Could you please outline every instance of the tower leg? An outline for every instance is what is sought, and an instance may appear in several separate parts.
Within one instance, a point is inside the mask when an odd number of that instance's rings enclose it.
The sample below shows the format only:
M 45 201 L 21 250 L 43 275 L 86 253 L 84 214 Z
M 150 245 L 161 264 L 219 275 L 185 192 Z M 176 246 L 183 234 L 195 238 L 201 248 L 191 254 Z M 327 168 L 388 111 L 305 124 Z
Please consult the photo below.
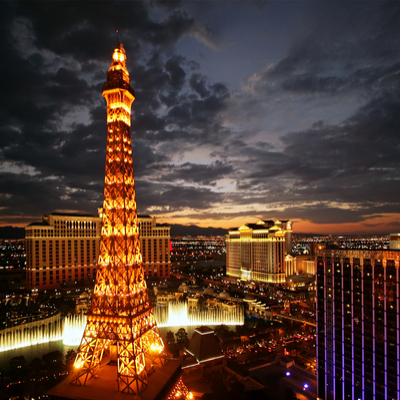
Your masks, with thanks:
M 107 342 L 106 340 L 97 339 L 96 337 L 91 337 L 91 332 L 96 328 L 91 325 L 94 323 L 88 322 L 85 328 L 85 330 L 78 352 L 74 365 L 75 371 L 71 381 L 72 384 L 81 385 L 85 385 L 87 381 L 94 377 L 99 367 Z
M 125 393 L 139 394 L 148 384 L 148 377 L 145 360 L 145 355 L 143 349 L 142 337 L 138 338 L 132 342 L 124 341 L 118 342 L 118 390 Z
M 158 329 L 155 325 L 152 329 L 147 332 L 144 338 L 146 345 L 146 356 L 150 359 L 152 364 L 156 367 L 162 367 L 169 361 L 169 357 L 165 349 L 165 347 Z

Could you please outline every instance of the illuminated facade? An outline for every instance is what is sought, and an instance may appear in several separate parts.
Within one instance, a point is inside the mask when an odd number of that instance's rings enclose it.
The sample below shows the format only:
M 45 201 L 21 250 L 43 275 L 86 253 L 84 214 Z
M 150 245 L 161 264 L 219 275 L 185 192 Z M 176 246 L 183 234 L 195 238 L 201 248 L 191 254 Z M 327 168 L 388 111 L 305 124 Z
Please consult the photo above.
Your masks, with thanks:
M 265 282 L 270 283 L 284 283 L 288 271 L 293 269 L 293 258 L 290 256 L 292 243 L 292 225 L 291 221 L 281 221 L 275 220 L 265 221 L 261 220 L 255 224 L 246 224 L 237 229 L 230 230 L 226 237 L 226 255 L 227 275 L 249 281 Z
M 316 266 L 315 257 L 310 255 L 296 255 L 295 258 L 295 273 L 291 274 L 292 275 L 299 274 L 299 273 L 303 274 L 314 275 L 316 274 Z
M 60 282 L 71 282 L 95 278 L 97 262 L 99 254 L 99 244 L 101 229 L 101 220 L 98 215 L 48 214 L 43 216 L 42 223 L 33 223 L 25 228 L 26 256 L 26 280 L 27 288 L 41 290 L 58 287 Z
M 139 233 L 141 245 L 144 272 L 147 277 L 170 278 L 171 265 L 170 256 L 170 227 L 156 223 L 156 218 L 146 215 L 138 215 Z
M 60 214 L 55 213 L 43 216 L 42 223 L 32 223 L 25 228 L 26 253 L 26 278 L 27 288 L 42 290 L 58 287 L 65 282 L 76 282 L 84 280 L 93 280 L 96 275 L 96 268 L 99 255 L 102 209 L 99 209 L 99 215 Z M 143 266 L 146 277 L 169 278 L 171 269 L 170 254 L 170 228 L 156 223 L 156 218 L 145 215 L 138 215 L 139 233 L 143 259 Z
M 393 233 L 389 235 L 390 245 L 390 249 L 395 250 L 400 250 L 400 233 Z
M 172 398 L 176 399 L 191 398 L 190 394 L 180 378 L 180 364 L 172 370 L 175 360 L 169 360 L 157 327 L 147 290 L 142 263 L 135 195 L 130 127 L 130 115 L 131 105 L 135 98 L 126 66 L 126 54 L 122 43 L 118 41 L 107 75 L 107 81 L 103 86 L 103 95 L 107 102 L 107 117 L 108 127 L 103 208 L 100 253 L 95 286 L 90 311 L 87 316 L 87 323 L 74 365 L 69 394 L 62 387 L 49 391 L 53 398 L 74 398 L 72 393 L 80 386 L 80 398 L 96 398 L 96 390 L 109 382 L 101 375 L 111 368 L 114 372 L 114 378 L 109 380 L 114 394 L 106 398 L 120 398 L 118 392 L 136 395 L 146 391 L 146 398 Z M 171 371 L 170 379 L 165 381 L 165 373 L 160 371 Z M 161 391 L 153 393 L 157 385 L 161 385 Z M 90 380 L 96 376 L 98 380 Z
M 328 249 L 317 250 L 317 268 L 316 283 L 317 305 L 317 367 L 318 399 L 330 400 L 339 399 L 400 399 L 399 375 L 400 373 L 399 308 L 399 271 L 400 251 L 382 250 L 369 251 L 365 250 L 344 250 Z

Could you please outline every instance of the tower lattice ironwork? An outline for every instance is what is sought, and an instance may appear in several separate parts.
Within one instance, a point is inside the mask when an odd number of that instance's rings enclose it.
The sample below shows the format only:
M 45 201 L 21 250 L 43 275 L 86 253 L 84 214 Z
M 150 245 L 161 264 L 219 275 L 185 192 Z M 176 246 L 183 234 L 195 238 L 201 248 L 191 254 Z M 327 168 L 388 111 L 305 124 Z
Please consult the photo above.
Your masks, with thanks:
M 135 98 L 126 66 L 126 53 L 122 43 L 118 40 L 107 75 L 107 80 L 104 84 L 102 94 L 107 102 L 107 121 L 108 131 L 107 138 L 103 212 L 103 222 L 100 245 L 100 253 L 96 280 L 90 312 L 87 316 L 87 323 L 74 365 L 75 370 L 71 382 L 72 384 L 83 385 L 94 376 L 101 365 L 108 362 L 116 364 L 117 374 L 118 390 L 125 393 L 138 394 L 148 386 L 148 376 L 155 368 L 162 367 L 168 362 L 168 356 L 156 324 L 148 294 L 142 264 L 135 194 L 130 126 L 131 106 Z M 189 394 L 186 388 L 180 379 L 170 393 Z

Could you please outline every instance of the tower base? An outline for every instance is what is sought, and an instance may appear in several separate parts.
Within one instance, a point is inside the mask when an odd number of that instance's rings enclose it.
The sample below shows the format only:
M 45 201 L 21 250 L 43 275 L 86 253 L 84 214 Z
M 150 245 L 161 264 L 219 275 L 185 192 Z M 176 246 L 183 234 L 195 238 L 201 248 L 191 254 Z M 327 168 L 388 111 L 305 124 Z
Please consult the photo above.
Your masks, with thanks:
M 180 381 L 182 373 L 181 368 L 181 360 L 171 360 L 162 368 L 157 368 L 149 377 L 148 386 L 138 395 L 122 393 L 118 391 L 116 371 L 116 367 L 111 365 L 106 365 L 100 368 L 97 372 L 96 377 L 91 379 L 83 386 L 71 385 L 68 378 L 47 392 L 51 400 L 130 400 L 160 400 L 167 399 L 176 388 Z

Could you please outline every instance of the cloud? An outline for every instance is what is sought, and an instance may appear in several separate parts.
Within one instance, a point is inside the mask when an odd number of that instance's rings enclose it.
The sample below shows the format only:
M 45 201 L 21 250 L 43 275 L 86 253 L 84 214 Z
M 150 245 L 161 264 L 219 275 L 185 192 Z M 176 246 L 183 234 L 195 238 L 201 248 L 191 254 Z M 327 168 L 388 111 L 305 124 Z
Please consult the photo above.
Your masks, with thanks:
M 197 21 L 196 21 L 193 26 L 192 35 L 204 44 L 217 52 L 220 48 L 218 44 L 213 37 L 210 31 L 202 24 Z
M 115 29 L 119 29 L 128 57 L 128 68 L 136 96 L 132 109 L 132 141 L 138 204 L 140 212 L 207 221 L 212 217 L 226 222 L 229 218 L 275 216 L 322 224 L 351 222 L 369 224 L 373 215 L 389 215 L 399 210 L 399 178 L 400 52 L 399 5 L 387 3 L 349 4 L 344 11 L 325 3 L 306 10 L 297 21 L 295 36 L 283 26 L 276 32 L 287 32 L 286 47 L 268 58 L 260 43 L 249 43 L 244 31 L 230 35 L 258 52 L 253 63 L 240 53 L 231 55 L 228 48 L 221 49 L 217 42 L 228 25 L 230 12 L 240 6 L 243 18 L 241 27 L 229 26 L 232 30 L 248 28 L 253 22 L 247 16 L 285 6 L 271 3 L 260 9 L 257 3 L 228 6 L 157 2 L 117 2 L 91 3 L 24 2 L 4 4 L 0 22 L 0 51 L 8 57 L 1 67 L 1 74 L 5 77 L 0 102 L 0 182 L 3 194 L 1 216 L 20 220 L 22 213 L 30 216 L 63 209 L 91 212 L 102 202 L 106 133 L 106 105 L 101 93 L 112 51 L 116 42 Z M 232 73 L 231 59 L 236 59 L 243 77 L 241 90 L 234 91 L 228 83 Z M 176 44 L 183 49 L 196 40 L 209 48 L 200 57 L 193 48 L 179 55 Z M 223 79 L 215 80 L 209 66 L 223 68 Z M 265 42 L 273 52 L 273 37 L 269 35 Z M 218 17 L 224 17 L 224 24 L 214 24 Z M 258 69 L 248 70 L 256 64 Z
M 136 188 L 138 209 L 140 213 L 150 213 L 156 215 L 167 211 L 171 213 L 184 210 L 206 210 L 212 206 L 215 202 L 219 202 L 223 198 L 223 194 L 213 192 L 211 189 L 199 187 L 180 185 L 174 185 L 163 182 L 156 182 L 137 180 Z
M 399 4 L 393 4 L 375 3 L 366 8 L 364 3 L 353 4 L 346 8 L 346 12 L 330 9 L 329 19 L 324 18 L 323 14 L 328 10 L 323 6 L 315 7 L 314 12 L 307 16 L 310 24 L 308 33 L 299 36 L 291 46 L 286 56 L 274 64 L 268 64 L 263 71 L 254 74 L 243 81 L 243 87 L 248 91 L 268 94 L 278 89 L 292 93 L 309 95 L 342 95 L 349 92 L 372 91 L 376 94 L 382 89 L 392 87 L 399 84 L 400 56 L 396 49 L 400 36 L 400 28 L 394 21 L 395 15 L 400 16 L 400 9 Z
M 233 170 L 232 165 L 223 164 L 221 161 L 217 161 L 208 165 L 202 165 L 190 163 L 185 163 L 181 165 L 166 165 L 163 169 L 166 171 L 172 171 L 163 174 L 160 178 L 168 182 L 175 181 L 183 181 L 197 183 L 204 185 L 215 185 L 215 180 L 221 179 L 225 176 L 230 174 Z

